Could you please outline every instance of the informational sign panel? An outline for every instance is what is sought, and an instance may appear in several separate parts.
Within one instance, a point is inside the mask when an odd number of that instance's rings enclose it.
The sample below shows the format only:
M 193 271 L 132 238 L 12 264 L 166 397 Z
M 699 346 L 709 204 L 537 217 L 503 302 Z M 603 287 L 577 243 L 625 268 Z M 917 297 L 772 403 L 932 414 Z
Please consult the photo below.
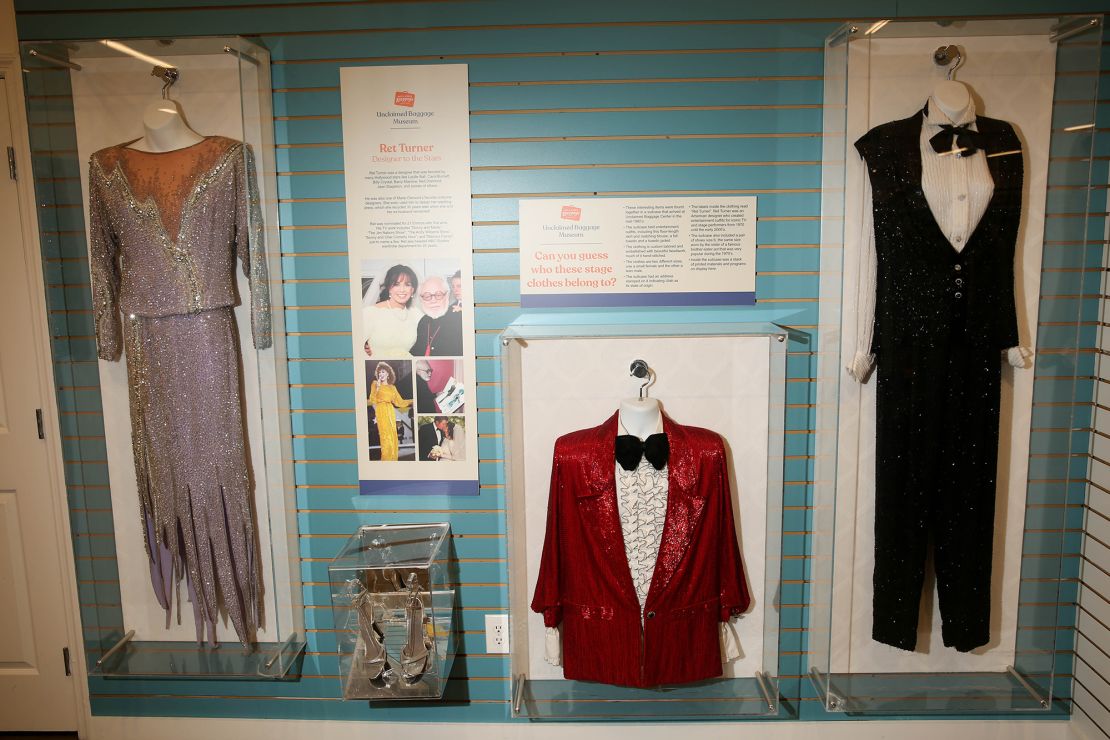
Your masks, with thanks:
M 752 305 L 755 298 L 756 196 L 698 198 L 613 198 L 520 200 L 521 307 L 671 306 L 682 305 Z
M 473 310 L 468 85 L 467 65 L 412 66 L 341 68 L 341 94 L 355 391 L 360 488 L 363 494 L 478 494 Z

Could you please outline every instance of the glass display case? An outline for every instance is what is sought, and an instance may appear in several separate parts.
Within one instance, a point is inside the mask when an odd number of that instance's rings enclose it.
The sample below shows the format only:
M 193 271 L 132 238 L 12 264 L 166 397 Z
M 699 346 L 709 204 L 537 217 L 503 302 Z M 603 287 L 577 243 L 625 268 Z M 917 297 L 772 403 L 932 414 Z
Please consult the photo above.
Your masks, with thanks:
M 338 636 L 340 675 L 344 698 L 393 701 L 416 699 L 432 700 L 442 698 L 456 653 L 454 621 L 455 591 L 446 585 L 451 582 L 450 524 L 430 524 L 362 526 L 346 543 L 329 567 L 332 605 Z
M 268 50 L 241 37 L 27 42 L 22 47 L 28 115 L 70 515 L 87 660 L 91 674 L 107 678 L 230 679 L 297 678 L 305 644 L 291 439 Z M 179 485 L 187 470 L 207 471 L 194 482 Z M 170 340 L 171 323 L 186 333 Z M 219 336 L 200 331 L 219 324 Z M 211 483 L 219 495 L 198 490 Z
M 1102 17 L 855 22 L 842 26 L 826 41 L 819 355 L 809 656 L 812 687 L 826 711 L 887 715 L 1066 713 L 1070 681 L 1085 478 L 1082 460 L 1089 446 L 1091 354 L 1082 348 L 1095 346 L 1105 198 L 1091 181 Z M 990 577 L 990 633 L 986 643 L 972 649 L 950 641 L 941 625 L 961 619 L 962 603 L 934 596 L 936 566 L 929 561 L 922 584 L 908 598 L 921 599 L 915 644 L 893 647 L 873 637 L 890 616 L 877 610 L 874 563 L 897 556 L 877 546 L 876 482 L 893 463 L 876 451 L 876 435 L 885 427 L 877 407 L 874 375 L 859 383 L 851 368 L 871 349 L 867 337 L 872 327 L 863 298 L 869 289 L 865 248 L 871 235 L 868 174 L 853 144 L 878 125 L 926 116 L 952 79 L 969 87 L 980 134 L 994 130 L 983 116 L 1011 123 L 1021 143 L 1002 152 L 984 137 L 986 162 L 997 189 L 1003 187 L 992 157 L 1021 155 L 1024 172 L 1014 283 L 1019 344 L 1034 351 L 1015 360 L 1014 350 L 1001 352 L 1000 414 L 991 563 L 977 563 Z M 942 233 L 952 244 L 954 300 L 973 290 L 964 265 L 982 242 Z M 910 374 L 923 378 L 937 369 L 921 363 Z M 916 124 L 911 150 L 916 153 L 922 124 Z M 968 203 L 968 192 L 955 190 L 952 197 Z M 929 186 L 918 169 L 919 194 Z M 921 156 L 932 154 L 922 133 Z M 965 487 L 959 495 L 968 501 L 975 491 Z M 947 534 L 933 534 L 933 548 Z
M 621 720 L 774 718 L 780 716 L 778 681 L 784 458 L 785 370 L 788 328 L 771 323 L 736 323 L 735 312 L 707 310 L 652 311 L 585 314 L 525 314 L 502 333 L 503 408 L 510 569 L 510 649 L 513 717 L 535 720 Z M 647 396 L 659 400 L 670 422 L 714 430 L 724 439 L 735 522 L 729 522 L 728 536 L 738 536 L 751 605 L 739 618 L 724 623 L 739 645 L 738 655 L 724 648 L 719 678 L 644 688 L 565 678 L 558 659 L 564 635 L 546 628 L 543 616 L 530 611 L 544 545 L 555 438 L 614 418 L 618 403 Z M 660 538 L 660 551 L 668 545 L 670 508 Z M 641 616 L 641 629 L 647 633 L 656 612 L 648 611 Z M 613 619 L 603 608 L 582 618 Z M 674 630 L 695 630 L 691 621 L 676 621 Z M 602 465 L 613 466 L 612 452 Z M 714 608 L 713 630 L 720 627 Z M 677 605 L 674 619 L 684 620 Z

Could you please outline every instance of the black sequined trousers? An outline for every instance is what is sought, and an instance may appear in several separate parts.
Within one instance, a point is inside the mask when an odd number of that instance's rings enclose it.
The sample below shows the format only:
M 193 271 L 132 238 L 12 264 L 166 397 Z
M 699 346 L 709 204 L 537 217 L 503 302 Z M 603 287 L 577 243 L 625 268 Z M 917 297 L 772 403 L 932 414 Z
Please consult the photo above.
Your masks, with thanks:
M 916 649 L 919 611 L 928 549 L 932 543 L 944 645 L 966 652 L 989 642 L 991 578 L 996 487 L 1001 359 L 997 349 L 966 344 L 957 330 L 950 336 L 904 348 L 893 358 L 880 358 L 877 379 L 876 499 L 873 639 L 906 650 Z

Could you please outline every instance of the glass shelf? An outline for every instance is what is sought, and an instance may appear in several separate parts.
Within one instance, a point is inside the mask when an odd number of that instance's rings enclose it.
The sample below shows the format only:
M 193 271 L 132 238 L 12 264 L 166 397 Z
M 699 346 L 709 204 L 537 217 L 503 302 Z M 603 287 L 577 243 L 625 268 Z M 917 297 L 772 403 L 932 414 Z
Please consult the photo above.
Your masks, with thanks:
M 514 714 L 526 719 L 559 720 L 690 720 L 734 719 L 753 716 L 772 717 L 779 714 L 775 680 L 764 676 L 753 678 L 717 679 L 678 686 L 643 689 L 620 687 L 582 681 L 514 679 Z
M 1012 670 L 995 673 L 982 672 L 903 674 L 882 673 L 836 674 L 822 675 L 815 671 L 810 675 L 814 683 L 822 687 L 828 710 L 853 714 L 887 714 L 891 715 L 1004 713 L 1013 712 L 1040 712 L 1049 708 L 1049 703 L 1020 674 Z
M 129 640 L 110 655 L 106 653 L 120 641 L 104 645 L 105 656 L 90 666 L 90 675 L 113 679 L 236 680 L 267 680 L 284 681 L 299 680 L 306 644 L 304 640 L 292 640 L 281 643 L 256 643 L 249 651 L 238 644 L 228 644 L 213 648 L 179 643 Z

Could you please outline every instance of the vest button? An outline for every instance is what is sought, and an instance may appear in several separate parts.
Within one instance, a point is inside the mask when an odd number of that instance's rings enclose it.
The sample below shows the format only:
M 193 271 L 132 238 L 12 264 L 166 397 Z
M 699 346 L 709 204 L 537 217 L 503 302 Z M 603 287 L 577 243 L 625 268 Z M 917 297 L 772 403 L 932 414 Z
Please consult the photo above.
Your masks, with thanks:
M 960 264 L 957 264 L 953 266 L 956 271 L 961 271 L 962 269 L 962 265 Z
M 960 292 L 956 292 L 954 295 L 955 298 L 962 298 L 962 293 Z
M 646 617 L 649 619 L 654 619 L 656 615 L 656 611 L 651 611 L 647 612 Z

